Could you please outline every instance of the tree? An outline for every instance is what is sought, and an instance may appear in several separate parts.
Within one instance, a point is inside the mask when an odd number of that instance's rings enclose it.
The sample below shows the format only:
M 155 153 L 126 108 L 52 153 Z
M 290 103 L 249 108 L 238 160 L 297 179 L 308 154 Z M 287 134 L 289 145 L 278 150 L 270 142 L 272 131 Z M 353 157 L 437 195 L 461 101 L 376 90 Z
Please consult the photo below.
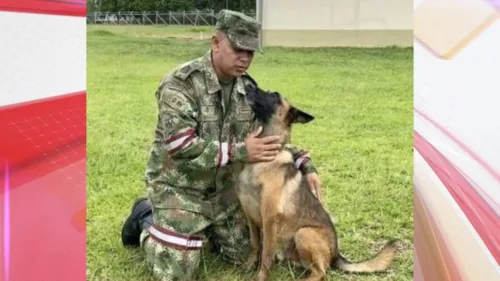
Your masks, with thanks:
M 175 11 L 186 11 L 199 10 L 201 11 L 212 10 L 216 12 L 226 8 L 239 11 L 247 11 L 255 9 L 256 1 L 254 0 L 176 0 L 88 0 L 87 5 L 88 11 L 105 11 L 109 12 L 128 11 L 158 11 L 162 12 Z

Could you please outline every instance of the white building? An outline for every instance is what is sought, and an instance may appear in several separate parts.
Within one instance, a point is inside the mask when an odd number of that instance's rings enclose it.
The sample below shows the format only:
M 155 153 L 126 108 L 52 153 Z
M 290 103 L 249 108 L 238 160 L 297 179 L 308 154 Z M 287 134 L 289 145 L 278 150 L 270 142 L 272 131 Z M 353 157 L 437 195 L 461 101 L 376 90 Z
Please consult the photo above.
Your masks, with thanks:
M 302 47 L 337 46 L 370 47 L 397 45 L 402 46 L 413 46 L 413 0 L 277 0 L 257 0 L 257 17 L 262 23 L 262 46 L 281 46 Z

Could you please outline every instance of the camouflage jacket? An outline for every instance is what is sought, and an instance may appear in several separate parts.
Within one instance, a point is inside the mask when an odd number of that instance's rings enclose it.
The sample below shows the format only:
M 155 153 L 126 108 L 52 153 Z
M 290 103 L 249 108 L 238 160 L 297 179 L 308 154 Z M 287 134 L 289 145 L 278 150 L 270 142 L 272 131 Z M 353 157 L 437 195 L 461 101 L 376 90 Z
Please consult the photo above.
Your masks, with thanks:
M 232 162 L 246 162 L 247 156 L 244 139 L 253 128 L 253 113 L 245 98 L 245 86 L 254 82 L 248 75 L 236 79 L 228 108 L 224 107 L 219 82 L 211 62 L 211 51 L 203 56 L 179 66 L 163 78 L 156 93 L 159 112 L 154 143 L 149 155 L 146 177 L 150 198 L 155 206 L 167 208 L 181 208 L 206 213 L 208 208 L 214 211 L 213 202 L 223 203 L 221 207 L 234 201 L 234 197 L 223 197 L 232 186 L 231 176 L 233 169 Z M 316 172 L 310 158 L 303 152 L 288 143 L 287 148 L 293 152 L 298 167 L 305 173 Z

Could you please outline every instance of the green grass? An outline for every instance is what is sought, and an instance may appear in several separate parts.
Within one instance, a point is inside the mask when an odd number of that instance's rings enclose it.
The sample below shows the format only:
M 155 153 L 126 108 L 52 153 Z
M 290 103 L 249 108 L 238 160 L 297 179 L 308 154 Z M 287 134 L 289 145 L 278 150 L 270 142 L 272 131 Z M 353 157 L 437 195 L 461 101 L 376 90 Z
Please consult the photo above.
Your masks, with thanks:
M 163 25 L 141 26 L 119 25 L 87 25 L 87 30 L 89 35 L 102 35 L 102 33 L 107 33 L 107 35 L 115 35 L 115 34 L 138 38 L 180 38 L 207 39 L 211 37 L 212 28 L 208 26 L 193 26 L 189 27 L 176 25 L 166 27 Z
M 389 48 L 383 49 L 330 48 L 303 49 L 266 48 L 265 54 L 257 54 L 250 72 L 263 88 L 279 91 L 299 107 L 317 117 L 311 124 L 295 127 L 292 140 L 298 147 L 310 150 L 324 185 L 324 199 L 326 206 L 336 217 L 341 250 L 348 259 L 358 260 L 370 257 L 387 238 L 396 237 L 404 241 L 395 263 L 388 273 L 373 275 L 350 275 L 333 271 L 329 272 L 329 280 L 413 280 L 413 270 L 412 115 L 413 96 L 412 91 L 412 49 Z M 146 265 L 142 251 L 121 248 L 120 229 L 136 197 L 146 194 L 143 178 L 147 156 L 157 116 L 154 93 L 161 77 L 174 66 L 203 54 L 209 47 L 208 40 L 185 39 L 200 31 L 189 28 L 110 26 L 88 26 L 88 96 L 87 197 L 88 211 L 87 230 L 88 280 L 154 280 Z M 255 275 L 247 275 L 207 253 L 200 268 L 204 280 L 249 280 Z M 296 280 L 302 275 L 302 270 L 282 265 L 274 268 L 271 280 Z

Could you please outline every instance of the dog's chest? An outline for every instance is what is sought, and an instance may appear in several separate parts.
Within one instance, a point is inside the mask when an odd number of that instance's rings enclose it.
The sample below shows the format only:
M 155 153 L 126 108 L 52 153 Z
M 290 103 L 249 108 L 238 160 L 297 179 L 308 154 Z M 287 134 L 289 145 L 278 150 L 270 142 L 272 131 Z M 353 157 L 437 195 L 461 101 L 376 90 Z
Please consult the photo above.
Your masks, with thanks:
M 247 216 L 249 216 L 259 227 L 262 223 L 261 212 L 260 213 L 261 205 L 261 197 L 262 185 L 256 180 L 255 175 L 256 169 L 255 171 L 256 165 L 246 165 L 239 175 L 237 187 L 237 193 L 241 204 Z
M 242 196 L 253 198 L 258 201 L 259 201 L 261 190 L 261 183 L 257 180 L 255 176 L 261 168 L 258 164 L 247 164 L 240 173 L 238 177 L 238 182 L 237 186 L 238 186 L 237 190 L 239 195 Z

